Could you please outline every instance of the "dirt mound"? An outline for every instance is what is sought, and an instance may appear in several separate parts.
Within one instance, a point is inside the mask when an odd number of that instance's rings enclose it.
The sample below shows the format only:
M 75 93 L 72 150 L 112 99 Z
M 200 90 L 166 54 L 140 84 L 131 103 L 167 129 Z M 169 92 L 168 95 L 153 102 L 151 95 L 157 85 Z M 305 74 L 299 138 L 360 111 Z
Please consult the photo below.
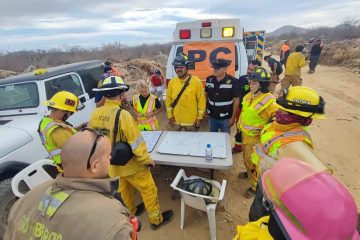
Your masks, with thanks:
M 332 43 L 325 45 L 321 57 L 321 63 L 327 65 L 339 65 L 348 67 L 352 68 L 355 72 L 360 73 L 360 39 L 353 39 L 351 40 L 346 40 Z
M 17 75 L 17 73 L 13 71 L 1 70 L 0 71 L 0 79 L 6 78 L 12 76 Z
M 114 63 L 114 66 L 118 68 L 124 77 L 126 81 L 132 81 L 145 80 L 149 78 L 154 72 L 157 68 L 158 69 L 165 75 L 165 69 L 167 58 L 167 56 L 158 55 L 154 60 L 144 59 L 136 59 L 121 63 Z

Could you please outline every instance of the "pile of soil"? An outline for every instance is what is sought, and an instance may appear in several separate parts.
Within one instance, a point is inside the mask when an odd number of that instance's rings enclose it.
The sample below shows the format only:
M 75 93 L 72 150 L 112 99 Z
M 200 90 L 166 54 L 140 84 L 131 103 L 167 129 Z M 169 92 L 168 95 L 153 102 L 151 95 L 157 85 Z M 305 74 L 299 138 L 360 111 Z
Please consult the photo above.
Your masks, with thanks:
M 345 40 L 328 44 L 325 45 L 321 56 L 321 63 L 329 66 L 337 65 L 343 66 L 351 68 L 355 72 L 359 74 L 360 72 L 360 39 L 352 39 L 350 40 Z
M 17 73 L 13 71 L 1 70 L 0 71 L 0 79 L 6 78 L 12 76 L 17 75 Z
M 158 68 L 165 76 L 165 68 L 163 62 L 166 61 L 163 56 L 159 56 L 159 59 L 152 60 L 146 59 L 134 59 L 126 62 L 120 63 L 114 63 L 114 66 L 118 68 L 123 76 L 124 76 L 126 82 L 130 81 L 145 80 L 147 80 Z

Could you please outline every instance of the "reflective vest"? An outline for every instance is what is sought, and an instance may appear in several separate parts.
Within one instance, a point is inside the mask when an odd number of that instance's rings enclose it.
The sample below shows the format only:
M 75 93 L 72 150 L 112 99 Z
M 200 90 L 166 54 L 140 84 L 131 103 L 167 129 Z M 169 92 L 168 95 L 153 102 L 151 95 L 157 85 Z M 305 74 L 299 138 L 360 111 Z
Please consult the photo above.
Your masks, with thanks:
M 76 190 L 73 190 L 53 191 L 52 187 L 49 187 L 46 191 L 38 205 L 38 209 L 41 213 L 42 216 L 48 219 L 51 219 L 56 212 L 60 207 L 70 196 Z
M 56 122 L 52 119 L 48 117 L 44 117 L 41 121 L 39 125 L 38 133 L 39 133 L 41 141 L 44 146 L 53 160 L 54 164 L 58 165 L 61 164 L 61 158 L 60 156 L 62 149 L 57 147 L 53 140 L 51 136 L 51 135 L 54 130 L 59 127 L 67 128 L 71 130 L 75 135 L 76 131 L 76 130 L 70 126 L 65 124 L 65 123 Z
M 139 131 L 140 130 L 148 130 L 146 131 L 153 130 L 159 130 L 159 124 L 157 119 L 155 115 L 149 118 L 146 118 L 145 115 L 154 111 L 155 109 L 155 103 L 157 98 L 155 95 L 151 94 L 150 95 L 147 99 L 145 104 L 143 108 L 141 105 L 140 99 L 140 95 L 134 95 L 132 101 L 133 107 L 136 112 L 142 114 L 142 117 L 137 117 Z
M 259 136 L 261 131 L 264 126 L 268 121 L 268 119 L 263 119 L 259 114 L 264 110 L 271 104 L 275 102 L 275 97 L 270 93 L 261 94 L 252 100 L 251 98 L 252 94 L 248 93 L 244 98 L 242 104 L 242 110 L 238 127 L 241 129 L 242 133 L 248 136 L 253 137 Z
M 301 141 L 307 144 L 311 147 L 313 146 L 312 142 L 311 137 L 308 131 L 308 127 L 300 126 L 294 128 L 290 130 L 285 132 L 281 131 L 267 131 L 272 125 L 271 123 L 266 125 L 263 129 L 261 133 L 260 143 L 255 146 L 255 150 L 252 156 L 252 162 L 257 165 L 259 164 L 260 166 L 261 173 L 270 168 L 275 164 L 278 159 L 278 150 L 282 147 L 288 144 L 293 142 L 297 142 Z

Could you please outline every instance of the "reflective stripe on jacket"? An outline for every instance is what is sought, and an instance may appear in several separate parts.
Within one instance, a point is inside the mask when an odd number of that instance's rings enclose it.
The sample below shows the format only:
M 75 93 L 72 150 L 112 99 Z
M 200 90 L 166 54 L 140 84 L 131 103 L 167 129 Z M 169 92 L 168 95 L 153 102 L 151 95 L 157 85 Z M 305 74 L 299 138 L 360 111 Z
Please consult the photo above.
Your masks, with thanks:
M 159 130 L 159 124 L 157 119 L 155 115 L 149 118 L 145 117 L 145 115 L 154 111 L 155 109 L 155 103 L 157 98 L 155 95 L 151 94 L 150 95 L 147 99 L 145 104 L 143 108 L 141 105 L 140 99 L 139 95 L 134 95 L 132 100 L 133 108 L 136 112 L 142 114 L 142 117 L 137 117 L 139 131 L 140 130 Z
M 260 113 L 266 109 L 269 106 L 275 102 L 275 97 L 270 93 L 262 93 L 258 96 L 256 96 L 253 100 L 251 91 L 244 97 L 242 105 L 242 110 L 238 124 L 238 128 L 242 131 L 243 134 L 248 136 L 253 137 L 259 136 L 262 129 L 269 119 L 265 119 L 260 116 Z
M 54 163 L 58 165 L 61 164 L 61 159 L 60 155 L 62 149 L 57 146 L 54 142 L 51 136 L 52 132 L 56 129 L 60 127 L 70 129 L 74 135 L 77 131 L 75 129 L 68 125 L 64 123 L 55 121 L 49 117 L 45 117 L 41 120 L 38 131 L 41 139 L 41 141 L 45 148 L 48 152 Z
M 30 191 L 16 202 L 13 206 L 9 215 L 7 228 L 3 239 L 9 240 L 32 239 L 56 239 L 60 240 L 71 239 L 118 239 L 131 240 L 133 228 L 129 221 L 129 215 L 128 211 L 125 207 L 114 195 L 117 190 L 119 184 L 118 179 L 108 179 L 68 178 L 58 175 L 56 179 L 41 184 Z
M 146 144 L 140 132 L 134 119 L 128 111 L 122 110 L 120 115 L 119 128 L 118 134 L 116 137 L 116 141 L 122 141 L 126 142 L 130 145 L 134 155 L 125 166 L 118 166 L 110 165 L 109 173 L 113 173 L 109 176 L 127 176 L 132 175 L 142 170 L 147 169 L 146 165 L 151 162 L 150 156 L 148 153 Z M 95 109 L 90 118 L 89 127 L 104 134 L 104 135 L 108 136 L 111 141 L 113 141 L 114 126 L 116 114 L 120 106 L 120 102 L 115 100 L 111 100 L 106 98 L 103 106 Z
M 256 145 L 254 153 L 252 155 L 252 162 L 257 165 L 260 164 L 261 173 L 270 168 L 275 164 L 278 159 L 278 150 L 282 147 L 290 143 L 300 141 L 305 143 L 312 148 L 313 144 L 307 127 L 301 126 L 297 126 L 287 131 L 283 131 L 272 129 L 273 123 L 270 123 L 265 126 L 261 133 L 260 143 Z

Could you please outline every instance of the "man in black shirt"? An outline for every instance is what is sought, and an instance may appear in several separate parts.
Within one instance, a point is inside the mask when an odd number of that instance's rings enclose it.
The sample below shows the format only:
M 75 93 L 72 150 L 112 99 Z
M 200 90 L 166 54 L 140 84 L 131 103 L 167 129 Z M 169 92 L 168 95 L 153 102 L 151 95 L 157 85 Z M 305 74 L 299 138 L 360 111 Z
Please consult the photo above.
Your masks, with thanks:
M 281 63 L 272 57 L 271 56 L 273 55 L 269 55 L 264 57 L 264 61 L 266 61 L 271 70 L 271 76 L 269 89 L 271 93 L 274 93 L 276 86 L 279 82 L 279 77 L 280 75 L 283 71 Z
M 237 113 L 239 110 L 239 91 L 238 80 L 232 76 L 226 73 L 227 67 L 231 64 L 231 60 L 223 59 L 216 59 L 212 64 L 213 71 L 213 75 L 206 77 L 206 84 L 205 91 L 207 94 L 207 107 L 206 111 L 209 116 L 209 127 L 211 132 L 216 132 L 220 129 L 221 132 L 226 132 L 230 133 L 230 129 L 235 123 Z
M 315 69 L 319 61 L 320 55 L 324 45 L 321 39 L 316 39 L 312 41 L 309 42 L 313 44 L 312 45 L 310 52 L 310 58 L 309 69 L 308 73 L 311 74 L 315 72 Z

